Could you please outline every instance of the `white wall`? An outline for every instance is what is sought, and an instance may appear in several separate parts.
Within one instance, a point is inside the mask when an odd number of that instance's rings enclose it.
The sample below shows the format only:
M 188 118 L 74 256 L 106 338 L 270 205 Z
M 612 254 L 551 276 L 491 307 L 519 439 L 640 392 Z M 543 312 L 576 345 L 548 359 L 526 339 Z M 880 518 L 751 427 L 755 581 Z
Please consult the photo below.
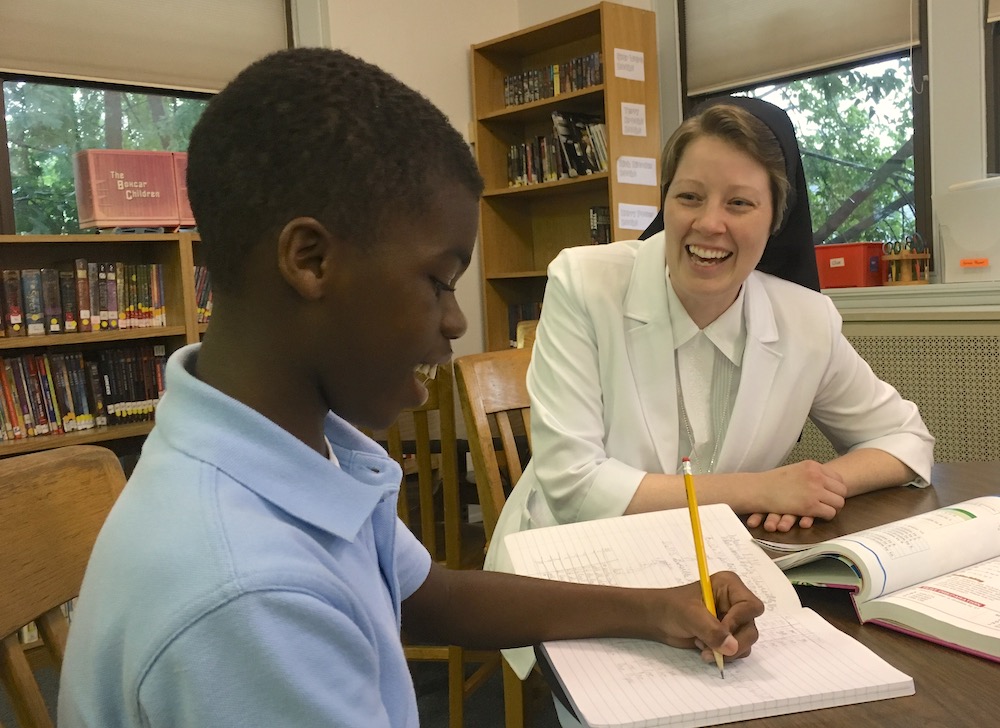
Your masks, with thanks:
M 339 48 L 380 66 L 425 95 L 445 113 L 456 128 L 468 138 L 472 116 L 470 45 L 519 29 L 516 6 L 512 1 L 496 0 L 423 0 L 419 2 L 402 2 L 398 0 L 368 0 L 361 2 L 346 0 L 326 0 L 329 24 L 328 46 Z M 481 273 L 477 249 L 469 270 L 460 281 L 457 288 L 458 300 L 469 321 L 468 333 L 455 343 L 455 356 L 481 352 L 484 348 Z
M 584 8 L 591 7 L 596 4 L 596 0 L 517 0 L 517 8 L 519 27 L 523 28 L 548 21 L 554 18 L 571 13 Z M 653 10 L 654 0 L 613 0 L 618 4 L 649 10 Z M 494 35 L 502 35 L 501 32 Z

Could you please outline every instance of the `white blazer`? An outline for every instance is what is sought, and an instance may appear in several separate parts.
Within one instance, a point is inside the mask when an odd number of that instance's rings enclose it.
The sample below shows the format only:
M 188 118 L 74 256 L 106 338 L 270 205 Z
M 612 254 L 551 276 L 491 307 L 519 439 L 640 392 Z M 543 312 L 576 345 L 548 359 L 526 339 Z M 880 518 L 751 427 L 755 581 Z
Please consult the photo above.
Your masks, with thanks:
M 646 240 L 565 249 L 550 265 L 542 315 L 528 375 L 532 414 L 533 457 L 503 509 L 487 558 L 487 569 L 511 570 L 502 541 L 507 533 L 529 528 L 622 515 L 646 472 L 675 473 L 678 467 L 678 416 L 674 349 L 665 278 L 665 239 L 662 232 Z M 841 453 L 862 447 L 886 450 L 915 471 L 924 485 L 930 479 L 934 441 L 914 405 L 876 375 L 841 333 L 841 318 L 828 296 L 755 270 L 745 284 L 744 314 L 747 335 L 738 390 L 727 430 L 718 453 L 716 472 L 759 472 L 780 466 L 796 443 L 808 416 Z

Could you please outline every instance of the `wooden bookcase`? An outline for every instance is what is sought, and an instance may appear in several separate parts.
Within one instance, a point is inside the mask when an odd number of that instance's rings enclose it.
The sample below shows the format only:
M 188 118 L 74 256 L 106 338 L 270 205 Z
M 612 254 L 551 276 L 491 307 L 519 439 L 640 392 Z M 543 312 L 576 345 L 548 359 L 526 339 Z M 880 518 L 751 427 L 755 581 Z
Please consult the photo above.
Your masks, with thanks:
M 562 248 L 591 243 L 589 208 L 607 205 L 611 211 L 613 240 L 635 239 L 642 230 L 623 226 L 630 206 L 659 207 L 659 113 L 655 13 L 607 2 L 472 47 L 472 64 L 476 157 L 487 186 L 479 209 L 486 348 L 492 351 L 510 346 L 510 306 L 542 301 L 547 266 Z M 587 113 L 602 116 L 606 123 L 609 171 L 516 187 L 508 186 L 508 151 L 511 145 L 552 130 L 552 111 Z M 602 83 L 515 106 L 505 106 L 504 78 L 512 74 L 562 63 L 595 52 L 601 53 Z M 644 184 L 627 183 L 617 171 L 619 158 L 640 157 L 653 167 Z M 623 125 L 623 104 L 638 105 L 644 110 L 645 136 L 636 135 L 635 124 Z M 624 58 L 616 64 L 616 50 L 642 55 L 642 62 L 629 67 Z
M 184 232 L 163 234 L 18 235 L 0 235 L 0 268 L 11 269 L 54 267 L 66 269 L 76 257 L 94 261 L 112 261 L 128 263 L 157 263 L 163 265 L 166 326 L 80 333 L 66 333 L 37 336 L 0 336 L 0 357 L 6 358 L 24 353 L 73 352 L 132 345 L 153 344 L 163 345 L 167 356 L 186 344 L 198 342 L 207 325 L 197 323 L 194 270 L 199 242 L 197 234 Z M 152 421 L 121 424 L 62 434 L 48 434 L 0 442 L 0 457 L 76 444 L 97 443 L 111 447 L 131 441 L 135 446 L 153 427 Z

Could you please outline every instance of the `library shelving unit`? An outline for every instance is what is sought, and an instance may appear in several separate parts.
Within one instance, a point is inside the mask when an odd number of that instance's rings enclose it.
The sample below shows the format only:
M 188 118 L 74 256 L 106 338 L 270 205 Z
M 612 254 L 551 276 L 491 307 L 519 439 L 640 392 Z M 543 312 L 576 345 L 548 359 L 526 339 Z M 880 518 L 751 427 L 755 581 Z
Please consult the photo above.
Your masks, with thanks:
M 199 240 L 196 233 L 183 232 L 160 234 L 4 235 L 0 235 L 0 268 L 21 269 L 52 267 L 69 270 L 74 259 L 84 258 L 90 261 L 111 261 L 133 264 L 159 263 L 163 266 L 164 297 L 166 326 L 92 332 L 0 337 L 0 358 L 14 357 L 26 353 L 52 353 L 86 351 L 150 344 L 163 346 L 166 356 L 186 344 L 199 341 L 206 325 L 198 324 L 194 280 L 195 251 Z M 109 425 L 62 434 L 47 434 L 0 442 L 0 457 L 76 444 L 97 443 L 117 449 L 115 444 L 139 443 L 152 428 L 153 421 Z
M 635 227 L 633 212 L 659 208 L 659 113 L 655 13 L 606 1 L 571 14 L 471 47 L 476 157 L 487 187 L 481 202 L 480 231 L 486 348 L 492 351 L 509 346 L 515 308 L 542 301 L 548 263 L 565 247 L 591 243 L 590 208 L 601 206 L 611 208 L 612 240 L 635 239 L 641 231 Z M 553 131 L 552 111 L 591 114 L 605 119 L 608 171 L 520 186 L 508 185 L 508 151 L 511 146 Z M 511 75 L 564 63 L 599 52 L 602 69 L 600 83 L 519 104 L 505 105 L 504 80 Z M 640 185 L 618 166 L 623 157 L 640 159 L 648 167 Z

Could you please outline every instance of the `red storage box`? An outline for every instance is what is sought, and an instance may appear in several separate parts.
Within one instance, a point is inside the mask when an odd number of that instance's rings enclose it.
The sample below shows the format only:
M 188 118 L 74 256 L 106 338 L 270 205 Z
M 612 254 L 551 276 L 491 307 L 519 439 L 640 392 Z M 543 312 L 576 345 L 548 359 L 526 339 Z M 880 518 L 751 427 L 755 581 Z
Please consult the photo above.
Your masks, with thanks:
M 841 288 L 878 286 L 882 285 L 886 278 L 885 264 L 882 260 L 883 251 L 881 242 L 853 242 L 849 243 L 821 245 L 815 246 L 815 251 L 821 288 Z
M 172 152 L 125 150 L 83 150 L 74 156 L 74 167 L 80 227 L 158 227 L 175 228 L 180 222 Z

